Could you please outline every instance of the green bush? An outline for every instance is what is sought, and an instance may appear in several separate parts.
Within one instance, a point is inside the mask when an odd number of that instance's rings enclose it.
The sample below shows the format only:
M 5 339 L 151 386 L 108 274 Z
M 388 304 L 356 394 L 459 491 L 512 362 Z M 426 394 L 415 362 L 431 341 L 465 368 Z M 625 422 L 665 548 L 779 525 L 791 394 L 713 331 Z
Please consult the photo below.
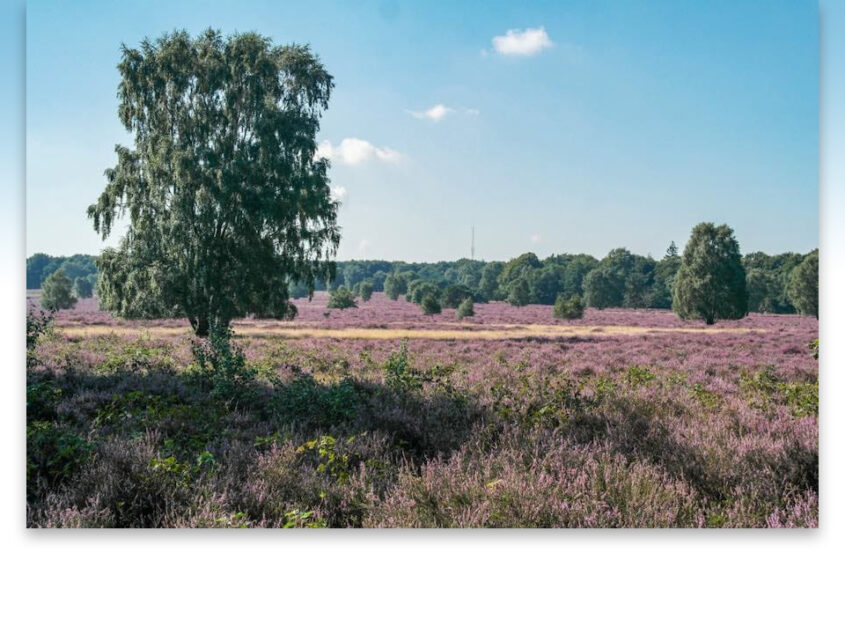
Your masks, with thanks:
M 93 286 L 90 280 L 85 277 L 79 277 L 74 280 L 73 287 L 73 292 L 76 297 L 81 299 L 84 298 L 88 298 L 92 297 L 93 291 Z
M 441 314 L 441 307 L 435 295 L 427 294 L 421 299 L 420 305 L 425 315 Z
M 47 277 L 42 286 L 41 306 L 51 311 L 73 308 L 77 302 L 77 298 L 73 296 L 71 282 L 63 270 L 59 270 Z
M 192 351 L 201 379 L 210 386 L 210 394 L 231 406 L 249 397 L 256 371 L 248 365 L 242 350 L 231 342 L 233 331 L 228 327 L 213 329 L 207 339 L 196 340 L 192 345 Z
M 327 304 L 328 308 L 334 308 L 342 310 L 349 308 L 357 308 L 357 303 L 353 294 L 349 289 L 344 286 L 340 286 L 330 294 L 330 298 Z
M 458 307 L 456 315 L 460 319 L 474 316 L 474 305 L 473 301 L 471 297 L 465 298 Z
M 363 281 L 358 284 L 357 289 L 357 295 L 360 296 L 361 300 L 365 302 L 370 301 L 374 288 L 373 283 L 369 281 Z
M 575 295 L 566 300 L 563 295 L 558 295 L 553 308 L 553 316 L 558 319 L 579 319 L 583 317 L 584 307 L 580 296 Z

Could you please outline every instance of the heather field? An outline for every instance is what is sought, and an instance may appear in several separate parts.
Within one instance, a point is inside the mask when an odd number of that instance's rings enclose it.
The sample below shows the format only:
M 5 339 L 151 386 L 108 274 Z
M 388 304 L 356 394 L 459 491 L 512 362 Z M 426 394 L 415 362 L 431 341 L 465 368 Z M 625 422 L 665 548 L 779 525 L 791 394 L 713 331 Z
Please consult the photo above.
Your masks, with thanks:
M 378 293 L 352 310 L 328 310 L 326 294 L 317 293 L 313 301 L 297 300 L 298 316 L 294 321 L 243 320 L 233 323 L 235 352 L 193 339 L 186 321 L 122 321 L 99 311 L 93 298 L 60 313 L 30 351 L 27 424 L 27 520 L 29 526 L 182 527 L 802 527 L 818 525 L 818 364 L 810 344 L 819 337 L 817 319 L 792 315 L 754 315 L 709 326 L 680 320 L 668 310 L 587 309 L 582 320 L 554 320 L 550 306 L 514 307 L 504 303 L 476 304 L 474 317 L 458 321 L 453 310 L 426 317 L 415 304 Z

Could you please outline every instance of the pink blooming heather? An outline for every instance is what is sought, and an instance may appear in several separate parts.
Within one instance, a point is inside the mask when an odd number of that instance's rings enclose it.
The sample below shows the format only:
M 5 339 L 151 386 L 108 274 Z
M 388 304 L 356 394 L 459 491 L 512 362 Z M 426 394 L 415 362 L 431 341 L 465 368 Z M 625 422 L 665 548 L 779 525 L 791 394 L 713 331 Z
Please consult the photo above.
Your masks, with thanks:
M 705 327 L 660 310 L 587 310 L 582 320 L 554 321 L 551 306 L 514 307 L 498 302 L 475 305 L 476 316 L 457 324 L 453 310 L 426 317 L 417 305 L 378 293 L 355 309 L 328 310 L 324 292 L 296 302 L 300 314 L 284 327 L 337 330 L 337 336 L 294 338 L 282 336 L 273 320 L 239 320 L 236 324 L 266 331 L 234 338 L 252 375 L 227 392 L 227 383 L 199 377 L 186 320 L 123 321 L 97 310 L 95 300 L 81 300 L 75 309 L 58 312 L 55 331 L 39 342 L 30 381 L 30 443 L 43 437 L 46 420 L 66 447 L 77 447 L 67 439 L 79 436 L 84 458 L 28 480 L 28 524 L 42 526 L 305 526 L 812 527 L 818 525 L 818 363 L 807 346 L 819 336 L 817 319 L 793 315 L 754 315 Z M 590 326 L 574 335 L 497 339 L 407 339 L 405 360 L 398 356 L 403 342 L 394 338 L 343 338 L 344 329 L 495 330 L 522 324 Z M 113 325 L 111 334 L 91 334 L 63 327 Z M 35 456 L 55 445 L 41 441 L 30 448 Z M 646 330 L 607 335 L 619 326 Z M 173 331 L 152 330 L 150 326 L 181 326 Z M 707 334 L 684 332 L 692 326 Z

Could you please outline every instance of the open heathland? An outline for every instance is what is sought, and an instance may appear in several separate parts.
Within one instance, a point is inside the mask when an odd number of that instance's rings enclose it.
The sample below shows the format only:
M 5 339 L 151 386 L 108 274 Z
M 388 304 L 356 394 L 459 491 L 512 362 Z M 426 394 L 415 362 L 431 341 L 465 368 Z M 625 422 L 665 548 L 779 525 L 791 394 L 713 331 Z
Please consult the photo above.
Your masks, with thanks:
M 581 319 L 555 320 L 550 306 L 476 302 L 473 316 L 458 320 L 453 308 L 425 316 L 419 306 L 377 293 L 356 308 L 330 309 L 326 292 L 295 301 L 299 314 L 293 321 L 235 320 L 231 347 L 194 339 L 185 320 L 131 321 L 115 319 L 97 309 L 96 299 L 80 299 L 73 309 L 58 311 L 51 327 L 30 348 L 27 387 L 27 520 L 29 526 L 376 527 L 753 527 L 818 526 L 818 321 L 811 316 L 758 314 L 713 325 L 679 319 L 667 310 L 587 309 Z

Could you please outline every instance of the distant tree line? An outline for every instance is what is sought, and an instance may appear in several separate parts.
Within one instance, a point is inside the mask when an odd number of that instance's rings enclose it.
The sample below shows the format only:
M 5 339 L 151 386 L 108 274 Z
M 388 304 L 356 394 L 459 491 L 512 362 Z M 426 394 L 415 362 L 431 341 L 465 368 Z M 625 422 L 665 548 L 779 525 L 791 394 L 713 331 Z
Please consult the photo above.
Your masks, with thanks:
M 342 286 L 354 291 L 361 283 L 368 283 L 374 292 L 384 292 L 394 300 L 403 295 L 410 301 L 420 304 L 426 295 L 434 295 L 444 307 L 456 307 L 468 296 L 475 302 L 505 301 L 517 306 L 532 304 L 554 305 L 559 298 L 565 301 L 579 296 L 586 306 L 600 309 L 614 307 L 671 309 L 673 304 L 675 278 L 682 264 L 682 256 L 673 241 L 661 259 L 634 254 L 624 248 L 612 249 L 601 261 L 587 254 L 560 254 L 541 259 L 529 252 L 507 261 L 484 261 L 464 259 L 431 263 L 410 263 L 401 261 L 357 260 L 337 263 L 337 275 L 332 282 L 318 281 L 316 290 L 335 290 Z M 787 253 L 772 256 L 757 251 L 741 257 L 739 273 L 745 276 L 748 312 L 785 313 L 804 312 L 815 315 L 817 306 L 808 306 L 803 311 L 790 296 L 789 288 L 795 268 L 809 258 L 817 263 L 818 251 L 809 254 Z M 292 286 L 292 297 L 306 297 L 309 291 L 303 286 Z M 805 277 L 812 278 L 812 270 Z
M 80 254 L 76 254 L 68 257 L 60 256 L 52 256 L 42 253 L 37 253 L 26 259 L 26 289 L 42 289 L 47 279 L 55 273 L 60 272 L 67 278 L 75 296 L 81 298 L 90 297 L 97 283 L 98 271 L 95 256 Z M 60 284 L 64 285 L 66 281 L 62 280 Z
M 558 254 L 541 259 L 533 253 L 525 253 L 508 261 L 485 261 L 465 259 L 428 263 L 376 260 L 355 260 L 336 263 L 336 274 L 331 280 L 315 279 L 315 290 L 336 291 L 342 287 L 367 301 L 372 292 L 385 292 L 392 300 L 403 296 L 408 300 L 421 305 L 426 297 L 431 296 L 425 307 L 436 311 L 435 305 L 455 309 L 468 298 L 473 302 L 505 301 L 516 306 L 531 304 L 551 305 L 579 298 L 585 306 L 601 309 L 615 307 L 668 309 L 673 307 L 674 286 L 683 258 L 673 241 L 661 259 L 634 254 L 624 248 L 612 249 L 602 260 L 586 254 Z M 818 250 L 808 254 L 786 253 L 776 255 L 754 252 L 741 257 L 741 265 L 725 275 L 744 276 L 748 312 L 817 314 Z M 74 287 L 80 277 L 95 286 L 97 277 L 96 258 L 92 256 L 53 257 L 39 253 L 27 258 L 27 288 L 39 289 L 49 275 L 61 269 Z M 289 293 L 292 298 L 308 297 L 308 285 L 290 283 Z

